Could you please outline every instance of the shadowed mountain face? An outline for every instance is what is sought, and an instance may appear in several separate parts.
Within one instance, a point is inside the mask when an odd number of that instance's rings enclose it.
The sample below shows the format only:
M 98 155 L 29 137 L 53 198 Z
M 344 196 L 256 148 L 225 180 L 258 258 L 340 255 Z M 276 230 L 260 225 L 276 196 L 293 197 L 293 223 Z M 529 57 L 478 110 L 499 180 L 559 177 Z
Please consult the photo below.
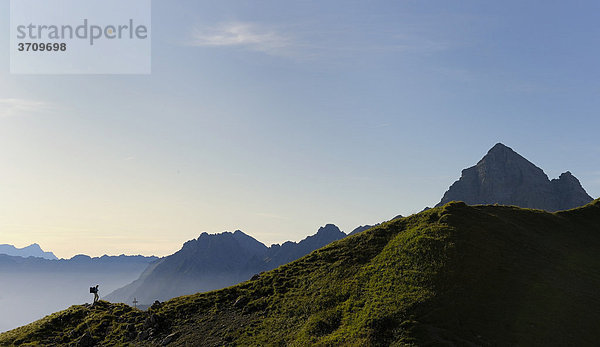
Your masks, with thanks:
M 107 295 L 106 299 L 110 301 L 129 303 L 135 298 L 141 303 L 148 304 L 158 300 L 163 301 L 177 296 L 223 288 L 249 279 L 254 275 L 260 272 L 270 270 L 299 258 L 334 241 L 347 236 L 334 225 L 329 224 L 319 229 L 316 234 L 298 242 L 286 242 L 281 245 L 276 244 L 268 247 L 251 237 L 238 230 L 234 233 L 226 232 L 219 234 L 212 234 L 202 233 L 198 239 L 186 242 L 181 250 L 148 267 L 136 281 Z
M 3 254 L 11 256 L 30 257 L 35 257 L 47 259 L 51 260 L 55 260 L 58 258 L 51 252 L 46 252 L 37 244 L 35 243 L 23 248 L 17 248 L 13 245 L 5 244 L 0 245 L 0 254 Z
M 452 203 L 401 219 L 391 221 L 331 244 L 297 260 L 238 285 L 215 291 L 176 298 L 154 306 L 146 312 L 121 304 L 111 304 L 102 300 L 96 307 L 74 306 L 26 326 L 0 335 L 0 345 L 27 344 L 56 345 L 121 345 L 131 343 L 135 345 L 204 346 L 326 345 L 385 346 L 596 346 L 600 337 L 600 298 L 597 294 L 600 281 L 600 199 L 582 208 L 553 213 L 507 206 L 469 206 L 463 203 Z
M 476 166 L 463 170 L 461 178 L 451 186 L 437 206 L 443 205 L 451 201 L 463 201 L 469 205 L 484 204 L 491 204 L 514 205 L 519 207 L 540 209 L 548 211 L 566 210 L 585 205 L 593 200 L 585 191 L 578 180 L 569 172 L 564 173 L 557 179 L 549 180 L 546 174 L 542 170 L 508 147 L 499 143 L 490 150 Z

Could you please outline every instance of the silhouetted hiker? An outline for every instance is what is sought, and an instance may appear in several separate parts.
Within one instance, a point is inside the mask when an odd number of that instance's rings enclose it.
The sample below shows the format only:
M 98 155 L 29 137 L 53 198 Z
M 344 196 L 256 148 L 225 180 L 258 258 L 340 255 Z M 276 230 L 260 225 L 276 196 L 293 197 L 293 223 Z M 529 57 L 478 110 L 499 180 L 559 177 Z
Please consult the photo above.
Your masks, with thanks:
M 94 295 L 94 299 L 93 304 L 95 304 L 98 300 L 99 299 L 98 290 L 99 285 L 94 286 L 96 287 L 90 287 L 90 293 L 93 293 Z

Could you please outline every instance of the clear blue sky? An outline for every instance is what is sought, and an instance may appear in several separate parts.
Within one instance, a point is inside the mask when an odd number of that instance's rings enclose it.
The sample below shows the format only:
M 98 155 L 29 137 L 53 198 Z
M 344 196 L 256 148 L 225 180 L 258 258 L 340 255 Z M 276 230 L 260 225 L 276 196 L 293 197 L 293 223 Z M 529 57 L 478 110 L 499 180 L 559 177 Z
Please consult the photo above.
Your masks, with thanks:
M 34 242 L 64 258 L 80 252 L 92 255 L 130 253 L 165 255 L 178 250 L 183 242 L 202 233 L 240 229 L 267 244 L 304 238 L 326 223 L 334 223 L 347 232 L 361 224 L 376 223 L 399 214 L 409 214 L 435 204 L 464 167 L 474 165 L 496 142 L 503 142 L 545 170 L 551 179 L 570 169 L 594 198 L 600 197 L 600 144 L 597 140 L 600 127 L 600 48 L 599 2 L 500 1 L 359 1 L 153 1 L 153 73 L 148 76 L 25 76 L 9 74 L 8 0 L 0 3 L 0 77 L 0 242 L 24 246 Z

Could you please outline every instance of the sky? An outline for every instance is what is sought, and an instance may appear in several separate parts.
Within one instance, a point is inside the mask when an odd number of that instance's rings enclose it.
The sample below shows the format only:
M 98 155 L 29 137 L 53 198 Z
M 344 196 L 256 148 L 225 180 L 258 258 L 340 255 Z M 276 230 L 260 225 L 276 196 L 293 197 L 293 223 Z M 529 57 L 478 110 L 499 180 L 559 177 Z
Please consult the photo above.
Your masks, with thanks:
M 152 73 L 148 75 L 15 75 L 9 73 L 9 1 L 0 1 L 0 82 L 0 242 L 23 247 L 35 242 L 64 259 L 80 253 L 94 256 L 123 254 L 168 255 L 178 250 L 185 241 L 206 233 L 241 230 L 267 245 L 306 238 L 326 223 L 334 223 L 347 233 L 359 225 L 379 223 L 400 214 L 407 215 L 436 204 L 464 168 L 474 165 L 497 141 L 506 144 L 543 169 L 552 179 L 569 169 L 594 199 L 600 197 L 600 144 L 596 141 L 600 124 L 600 25 L 597 19 L 599 1 L 558 2 L 552 1 L 213 1 L 181 0 L 152 2 Z

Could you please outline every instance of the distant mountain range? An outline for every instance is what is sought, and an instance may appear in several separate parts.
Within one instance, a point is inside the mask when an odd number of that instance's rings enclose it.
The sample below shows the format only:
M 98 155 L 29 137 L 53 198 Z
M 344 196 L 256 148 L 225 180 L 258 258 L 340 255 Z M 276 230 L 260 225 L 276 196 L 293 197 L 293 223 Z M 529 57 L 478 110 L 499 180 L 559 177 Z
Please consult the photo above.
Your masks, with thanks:
M 498 143 L 474 166 L 463 170 L 460 179 L 453 184 L 436 206 L 441 206 L 452 201 L 462 201 L 470 205 L 485 204 L 495 204 L 508 205 L 552 211 L 566 210 L 586 205 L 593 200 L 585 191 L 577 178 L 567 171 L 557 179 L 550 180 L 544 171 L 505 145 Z
M 160 259 L 154 256 L 148 257 L 139 255 L 133 256 L 119 255 L 121 256 L 111 256 L 105 255 L 101 257 L 90 257 L 86 255 L 77 255 L 69 259 L 56 259 L 52 260 L 38 257 L 31 257 L 11 256 L 4 254 L 0 254 L 0 271 L 5 272 L 63 272 L 67 273 L 88 272 L 104 272 L 108 273 L 115 272 L 126 272 L 137 271 L 141 272 L 147 265 Z
M 23 248 L 16 248 L 15 246 L 8 244 L 0 244 L 0 254 L 3 254 L 11 256 L 30 257 L 36 257 L 54 260 L 59 259 L 51 252 L 47 252 L 43 251 L 41 247 L 36 243 L 35 243 Z
M 268 247 L 241 231 L 214 234 L 202 233 L 199 238 L 185 243 L 181 250 L 150 265 L 136 281 L 105 296 L 108 301 L 131 303 L 135 297 L 140 303 L 147 304 L 158 300 L 163 301 L 177 296 L 223 288 L 249 279 L 254 275 L 264 271 L 270 270 L 299 258 L 334 241 L 344 238 L 346 234 L 333 224 L 328 224 L 319 229 L 317 233 L 299 242 L 286 242 L 281 245 L 276 244 Z

